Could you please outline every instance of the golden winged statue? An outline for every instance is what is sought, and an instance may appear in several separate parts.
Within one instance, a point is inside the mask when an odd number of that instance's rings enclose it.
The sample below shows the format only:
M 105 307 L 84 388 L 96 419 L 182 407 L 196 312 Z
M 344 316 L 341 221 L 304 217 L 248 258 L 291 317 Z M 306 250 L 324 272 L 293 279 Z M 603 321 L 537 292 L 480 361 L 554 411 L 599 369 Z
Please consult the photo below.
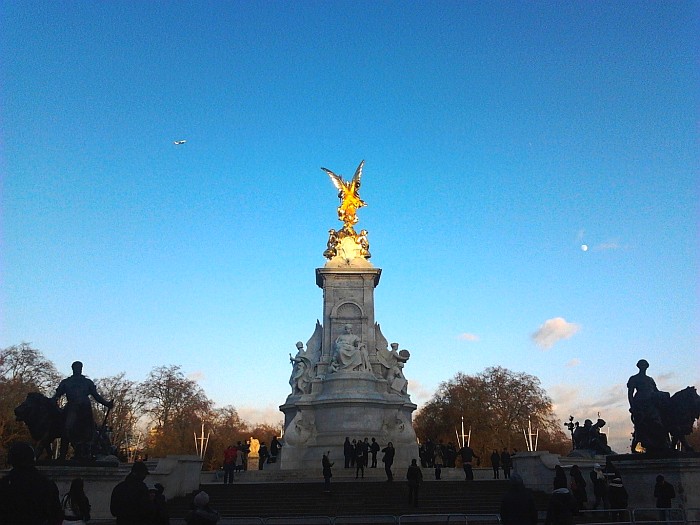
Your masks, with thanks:
M 364 201 L 360 199 L 359 191 L 364 160 L 360 163 L 351 181 L 344 181 L 342 177 L 323 167 L 321 169 L 327 173 L 335 187 L 338 189 L 338 196 L 341 202 L 337 210 L 339 219 L 344 223 L 344 227 L 347 231 L 352 232 L 352 228 L 359 220 L 356 215 L 357 209 L 367 205 Z

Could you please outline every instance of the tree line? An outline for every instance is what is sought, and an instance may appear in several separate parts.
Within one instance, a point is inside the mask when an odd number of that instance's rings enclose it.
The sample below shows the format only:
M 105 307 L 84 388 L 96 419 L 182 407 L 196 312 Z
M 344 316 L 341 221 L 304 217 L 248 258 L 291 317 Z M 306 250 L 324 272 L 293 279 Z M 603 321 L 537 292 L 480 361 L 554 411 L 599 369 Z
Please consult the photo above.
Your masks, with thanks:
M 205 433 L 211 432 L 205 456 L 205 468 L 219 468 L 227 445 L 245 440 L 251 436 L 267 441 L 280 433 L 281 428 L 242 420 L 234 406 L 214 407 L 214 403 L 197 383 L 184 375 L 179 365 L 155 366 L 142 383 L 128 379 L 124 371 L 109 377 L 93 379 L 100 394 L 115 402 L 107 423 L 112 429 L 112 443 L 124 453 L 137 451 L 142 456 L 161 457 L 171 454 L 194 454 L 194 434 L 201 432 L 201 424 L 205 423 Z M 565 454 L 571 449 L 570 441 L 563 431 L 563 423 L 556 419 L 551 400 L 536 377 L 499 367 L 491 367 L 476 375 L 457 374 L 451 379 L 441 383 L 435 394 L 414 417 L 414 426 L 418 439 L 423 443 L 430 439 L 436 443 L 457 443 L 463 416 L 466 430 L 471 430 L 471 445 L 480 457 L 488 458 L 492 450 L 527 450 L 523 430 L 528 428 L 528 417 L 533 429 L 539 429 L 538 449 Z M 24 423 L 15 421 L 14 408 L 21 403 L 29 392 L 39 392 L 51 397 L 63 377 L 52 362 L 27 342 L 0 350 L 0 446 L 4 452 L 10 442 L 30 439 Z M 101 423 L 105 417 L 102 407 L 95 406 L 95 421 Z
M 172 454 L 193 454 L 195 450 L 194 434 L 201 432 L 201 424 L 205 423 L 205 433 L 210 436 L 205 455 L 205 468 L 218 468 L 226 446 L 253 436 L 266 441 L 280 433 L 280 427 L 244 421 L 239 416 L 234 406 L 214 407 L 214 403 L 196 382 L 186 377 L 178 365 L 155 366 L 143 382 L 128 379 L 125 372 L 103 378 L 92 378 L 102 396 L 115 402 L 107 421 L 112 431 L 112 442 L 122 455 L 161 457 Z M 29 343 L 23 343 L 0 350 L 0 448 L 4 455 L 10 443 L 17 441 L 32 441 L 24 423 L 15 420 L 14 408 L 21 404 L 29 392 L 39 392 L 51 398 L 63 376 L 53 363 Z M 93 404 L 95 420 L 100 425 L 105 418 L 105 412 Z

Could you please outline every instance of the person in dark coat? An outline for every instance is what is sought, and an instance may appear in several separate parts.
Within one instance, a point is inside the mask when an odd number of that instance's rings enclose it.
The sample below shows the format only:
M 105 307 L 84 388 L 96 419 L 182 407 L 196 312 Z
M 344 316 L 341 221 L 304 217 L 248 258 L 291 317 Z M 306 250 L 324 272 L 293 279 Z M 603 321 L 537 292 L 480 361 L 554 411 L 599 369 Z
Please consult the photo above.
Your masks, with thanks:
M 379 445 L 376 441 L 374 437 L 372 437 L 372 441 L 370 446 L 370 450 L 372 458 L 371 468 L 376 468 L 377 466 L 377 454 L 380 450 L 380 446 Z
M 612 521 L 628 521 L 627 509 L 629 497 L 620 477 L 616 477 L 609 483 L 608 490 L 608 498 Z
M 330 492 L 330 483 L 332 475 L 331 467 L 335 464 L 330 462 L 329 457 L 330 450 L 325 454 L 323 454 L 322 461 L 322 472 L 324 479 L 324 492 Z
M 344 457 L 345 461 L 344 468 L 350 468 L 352 457 L 354 453 L 353 446 L 350 441 L 349 437 L 346 437 L 343 445 L 344 449 Z
M 594 497 L 595 499 L 592 509 L 597 509 L 600 504 L 603 509 L 608 509 L 609 504 L 608 501 L 608 485 L 606 477 L 602 470 L 601 465 L 596 463 L 590 474 L 590 478 L 592 483 Z
M 69 491 L 62 500 L 62 508 L 64 516 L 64 521 L 69 521 L 78 524 L 83 525 L 90 520 L 90 516 L 91 506 L 87 497 L 84 491 L 84 482 L 82 478 L 76 478 L 72 480 Z
M 395 454 L 395 449 L 392 442 L 388 442 L 388 446 L 381 450 L 384 455 L 382 459 L 384 463 L 386 475 L 389 482 L 393 481 L 393 474 L 391 469 L 392 467 Z
M 497 450 L 494 450 L 491 455 L 490 458 L 492 466 L 494 479 L 499 479 L 500 463 L 500 459 L 501 459 L 500 455 Z
M 472 467 L 472 459 L 475 458 L 478 460 L 479 458 L 474 451 L 469 446 L 465 444 L 458 452 L 462 459 L 464 474 L 465 472 L 465 480 L 473 480 L 474 478 Z
M 510 478 L 508 490 L 502 497 L 500 509 L 501 522 L 505 525 L 536 525 L 538 521 L 538 515 L 533 495 L 531 491 L 525 487 L 521 476 L 516 472 Z
M 583 510 L 587 501 L 586 482 L 578 466 L 577 465 L 573 465 L 570 472 L 571 481 L 570 488 L 571 486 L 571 491 L 576 499 L 578 508 L 579 510 Z
M 549 502 L 545 523 L 545 525 L 572 525 L 574 521 L 574 516 L 578 511 L 576 499 L 566 486 L 566 480 L 565 476 L 563 480 L 555 478 L 555 487 Z
M 505 480 L 510 478 L 510 472 L 512 468 L 512 459 L 506 448 L 503 448 L 500 459 L 502 469 L 503 470 Z
M 131 471 L 123 481 L 116 485 L 111 494 L 110 507 L 111 514 L 116 517 L 116 521 L 117 525 L 142 525 L 149 524 L 152 520 L 150 498 L 148 488 L 144 482 L 144 480 L 149 473 L 146 465 L 140 461 L 136 461 L 132 466 Z
M 567 487 L 567 481 L 566 474 L 563 468 L 559 465 L 555 465 L 555 476 L 553 482 L 553 487 L 554 489 L 562 487 Z
M 660 513 L 660 519 L 666 521 L 669 513 L 664 509 L 668 509 L 672 508 L 672 499 L 676 496 L 674 486 L 666 481 L 663 475 L 658 475 L 656 478 L 656 483 L 654 489 L 654 496 L 657 500 L 656 505 L 657 508 L 662 509 Z
M 420 484 L 423 479 L 421 468 L 417 464 L 417 459 L 412 459 L 411 465 L 408 467 L 406 476 L 408 483 L 409 490 L 408 495 L 409 504 L 413 504 L 414 508 L 418 506 L 418 493 Z
M 8 451 L 8 462 L 13 467 L 7 475 L 0 479 L 0 522 L 4 525 L 61 525 L 63 517 L 57 485 L 41 474 L 35 467 L 35 451 L 28 443 L 14 443 Z
M 358 479 L 359 474 L 364 479 L 364 469 L 366 462 L 366 455 L 365 449 L 361 442 L 358 443 L 355 448 L 355 455 L 356 475 L 355 479 Z

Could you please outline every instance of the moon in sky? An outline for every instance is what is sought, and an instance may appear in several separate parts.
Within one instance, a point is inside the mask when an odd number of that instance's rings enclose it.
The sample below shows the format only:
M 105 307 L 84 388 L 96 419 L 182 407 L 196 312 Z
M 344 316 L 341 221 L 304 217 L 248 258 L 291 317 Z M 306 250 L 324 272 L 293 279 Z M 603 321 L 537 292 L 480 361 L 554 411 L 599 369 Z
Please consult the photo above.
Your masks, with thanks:
M 581 250 L 585 252 L 588 251 L 588 245 L 584 244 L 581 245 Z

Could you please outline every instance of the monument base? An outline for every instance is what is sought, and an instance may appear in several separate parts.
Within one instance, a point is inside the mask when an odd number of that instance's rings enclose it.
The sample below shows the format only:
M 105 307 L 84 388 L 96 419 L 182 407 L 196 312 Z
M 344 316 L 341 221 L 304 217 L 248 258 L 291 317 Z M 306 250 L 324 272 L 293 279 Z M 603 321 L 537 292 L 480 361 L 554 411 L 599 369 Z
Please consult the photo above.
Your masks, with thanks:
M 326 376 L 324 382 L 314 385 L 314 393 L 287 397 L 287 402 L 279 408 L 285 415 L 284 447 L 280 466 L 282 470 L 311 468 L 320 469 L 322 455 L 330 451 L 330 460 L 340 467 L 344 461 L 344 444 L 345 438 L 360 440 L 375 438 L 383 449 L 391 441 L 396 451 L 393 465 L 406 468 L 414 458 L 418 460 L 418 447 L 410 416 L 416 407 L 407 395 L 389 392 L 387 382 L 370 373 L 340 372 Z M 378 452 L 378 467 L 384 467 L 381 463 L 382 452 Z
M 679 454 L 671 452 L 662 455 L 638 454 L 613 455 L 607 457 L 609 468 L 620 475 L 624 485 L 629 495 L 629 508 L 652 508 L 656 506 L 656 500 L 654 496 L 654 489 L 657 475 L 661 474 L 670 483 L 674 486 L 676 497 L 672 502 L 673 508 L 692 509 L 696 516 L 687 515 L 687 520 L 700 520 L 700 454 Z

